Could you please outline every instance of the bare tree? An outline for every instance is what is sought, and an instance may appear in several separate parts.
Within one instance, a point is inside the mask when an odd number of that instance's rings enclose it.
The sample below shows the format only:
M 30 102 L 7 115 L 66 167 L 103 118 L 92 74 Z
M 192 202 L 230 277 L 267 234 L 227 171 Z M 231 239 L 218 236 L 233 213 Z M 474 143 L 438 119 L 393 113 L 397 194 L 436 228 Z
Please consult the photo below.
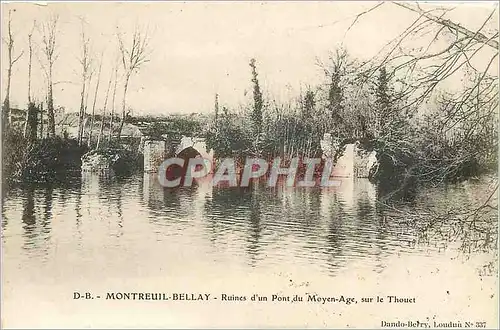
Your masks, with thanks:
M 498 72 L 494 65 L 498 61 L 499 49 L 498 43 L 499 33 L 493 18 L 499 14 L 497 4 L 480 19 L 478 27 L 472 29 L 449 19 L 448 13 L 454 8 L 404 3 L 386 3 L 415 14 L 415 19 L 399 35 L 384 46 L 372 59 L 361 66 L 360 82 L 368 82 L 382 67 L 387 67 L 387 78 L 396 82 L 398 98 L 405 99 L 404 103 L 395 108 L 411 118 L 413 113 L 421 109 L 429 113 L 419 123 L 424 125 L 414 125 L 418 130 L 402 130 L 394 136 L 390 130 L 378 138 L 384 145 L 383 153 L 390 157 L 393 164 L 399 163 L 403 168 L 402 159 L 412 159 L 411 164 L 405 163 L 404 179 L 441 183 L 449 179 L 465 177 L 476 168 L 485 168 L 497 160 L 493 158 L 488 159 L 498 148 L 497 132 L 498 92 Z M 450 93 L 442 91 L 450 88 L 445 83 L 450 80 L 461 81 L 462 86 Z
M 387 68 L 387 77 L 397 84 L 397 98 L 405 101 L 397 110 L 410 116 L 429 100 L 436 104 L 436 99 L 445 105 L 444 117 L 439 120 L 440 130 L 447 139 L 458 134 L 470 138 L 464 131 L 477 133 L 480 126 L 484 127 L 498 109 L 498 72 L 493 70 L 495 61 L 498 57 L 498 29 L 491 21 L 498 9 L 496 5 L 482 20 L 478 28 L 474 31 L 445 17 L 454 8 L 433 6 L 425 7 L 398 2 L 392 4 L 402 9 L 415 13 L 415 20 L 400 34 L 388 43 L 370 60 L 359 67 L 360 84 L 368 82 L 383 68 Z M 446 82 L 459 77 L 463 82 L 463 88 L 451 94 L 441 93 L 441 88 Z M 370 10 L 359 15 L 365 14 L 381 6 L 375 6 Z M 422 45 L 415 46 L 417 40 Z
M 462 71 L 468 70 L 478 76 L 473 88 L 469 89 L 460 95 L 460 100 L 457 104 L 461 109 L 478 91 L 479 87 L 489 75 L 491 65 L 498 55 L 498 29 L 489 35 L 484 30 L 497 10 L 497 6 L 484 19 L 480 27 L 475 31 L 470 30 L 463 26 L 444 18 L 451 8 L 432 8 L 426 11 L 418 5 L 413 5 L 398 2 L 394 4 L 405 10 L 409 10 L 417 14 L 416 19 L 399 35 L 390 42 L 370 61 L 365 63 L 365 79 L 377 73 L 382 67 L 393 68 L 388 74 L 397 78 L 402 87 L 402 95 L 411 96 L 412 101 L 407 106 L 417 106 L 428 100 L 436 89 L 448 78 Z M 473 58 L 488 52 L 487 48 L 490 48 L 490 57 L 483 68 L 476 68 L 473 64 Z M 421 40 L 425 41 L 426 36 L 431 36 L 426 46 L 419 48 L 405 46 L 407 41 Z M 491 88 L 486 87 L 481 93 L 492 92 Z M 443 47 L 442 42 L 446 39 L 450 40 Z
M 214 112 L 214 123 L 216 124 L 218 119 L 219 111 L 219 95 L 217 92 L 215 95 Z
M 126 116 L 126 97 L 130 78 L 134 72 L 137 72 L 144 63 L 148 62 L 148 44 L 149 40 L 147 32 L 141 32 L 136 26 L 132 38 L 132 43 L 127 47 L 120 32 L 117 35 L 119 46 L 120 54 L 124 72 L 123 98 L 122 99 L 122 114 L 119 128 L 117 134 L 118 141 L 120 139 L 122 130 Z
M 84 118 L 82 126 L 82 139 L 87 135 L 86 128 L 88 120 L 87 116 L 87 111 L 91 86 L 92 86 L 93 77 L 95 72 L 95 69 L 92 65 L 92 67 L 89 74 L 85 95 L 84 107 L 84 111 L 83 116 Z
M 109 93 L 113 77 L 113 73 L 112 75 L 111 73 L 107 88 L 105 96 L 105 99 L 102 114 L 101 123 L 99 132 L 97 140 L 96 149 L 98 150 L 100 146 L 100 143 L 102 139 L 104 131 L 104 127 L 106 111 Z
M 8 17 L 7 36 L 8 38 L 3 40 L 7 47 L 8 55 L 7 81 L 6 94 L 3 105 L 4 106 L 3 113 L 4 114 L 3 119 L 4 127 L 8 127 L 11 123 L 10 106 L 10 92 L 12 73 L 12 69 L 15 63 L 20 59 L 24 52 L 22 51 L 18 56 L 14 56 L 14 37 L 12 33 L 12 10 L 9 10 Z
M 97 80 L 96 85 L 93 102 L 92 111 L 90 122 L 89 137 L 88 144 L 90 148 L 91 145 L 92 135 L 94 123 L 95 109 L 96 102 L 99 88 L 101 74 L 103 58 L 104 53 L 101 53 L 101 55 L 98 72 Z
M 42 39 L 42 50 L 45 60 L 40 62 L 46 78 L 47 88 L 47 105 L 48 127 L 48 136 L 55 136 L 55 123 L 53 97 L 53 70 L 54 64 L 58 58 L 58 54 L 56 52 L 56 39 L 58 23 L 58 16 L 56 15 L 50 17 L 47 21 L 41 24 L 40 32 Z
M 34 29 L 36 25 L 36 21 L 35 21 L 28 35 L 28 48 L 29 52 L 28 65 L 28 110 L 26 114 L 23 137 L 24 136 L 25 138 L 27 134 L 29 115 L 29 108 L 35 105 L 32 105 L 31 92 L 31 83 L 32 67 L 33 45 L 32 38 Z
M 90 39 L 86 35 L 82 21 L 82 30 L 81 34 L 82 50 L 81 57 L 79 60 L 81 67 L 82 90 L 81 91 L 80 106 L 78 122 L 78 143 L 81 145 L 83 137 L 83 123 L 85 111 L 85 104 L 86 86 L 90 77 L 90 71 L 92 63 L 90 56 Z
M 111 141 L 112 137 L 113 129 L 114 116 L 115 112 L 115 107 L 116 103 L 115 102 L 117 86 L 118 78 L 118 65 L 116 64 L 114 68 L 114 84 L 112 98 L 112 102 L 111 100 L 112 106 L 110 115 L 109 134 L 108 141 Z
M 40 125 L 40 138 L 43 139 L 44 135 L 44 114 L 43 116 L 44 110 L 44 104 L 42 101 L 39 106 L 40 118 L 39 117 Z
M 463 91 L 446 100 L 453 107 L 444 123 L 444 131 L 452 130 L 471 120 L 479 111 L 482 118 L 491 116 L 492 112 L 498 110 L 498 97 L 497 72 L 491 73 L 492 65 L 498 61 L 499 48 L 498 41 L 499 33 L 497 28 L 489 33 L 485 32 L 486 27 L 493 17 L 497 15 L 497 6 L 484 18 L 479 28 L 473 31 L 444 17 L 448 10 L 442 10 L 443 14 L 439 16 L 431 14 L 432 10 L 425 10 L 418 6 L 400 3 L 394 3 L 398 6 L 419 14 L 418 19 L 436 31 L 434 37 L 422 52 L 410 56 L 398 55 L 396 59 L 399 63 L 393 67 L 395 72 L 405 71 L 407 76 L 416 73 L 417 79 L 407 86 L 408 94 L 413 95 L 415 104 L 421 104 L 429 98 L 441 83 L 460 72 L 465 72 L 467 76 L 464 83 Z M 446 45 L 439 48 L 437 40 L 445 34 L 451 39 Z M 488 57 L 486 61 L 482 60 L 474 64 L 474 59 L 480 56 Z M 409 30 L 419 36 L 427 31 L 419 31 L 414 28 Z M 482 102 L 481 107 L 474 106 L 478 102 Z
M 36 21 L 34 21 L 33 24 L 32 29 L 31 29 L 29 34 L 28 35 L 28 47 L 29 51 L 28 66 L 28 103 L 32 103 L 31 94 L 31 85 L 32 67 L 33 47 L 33 43 L 32 38 L 34 30 L 36 26 Z
M 476 40 L 478 42 L 483 43 L 498 50 L 499 48 L 499 44 L 497 40 L 491 37 L 487 37 L 479 31 L 473 32 L 457 23 L 451 21 L 431 14 L 430 12 L 424 10 L 418 6 L 416 7 L 404 2 L 394 2 L 394 4 L 401 7 L 409 10 L 419 14 L 427 19 L 464 35 L 469 38 Z

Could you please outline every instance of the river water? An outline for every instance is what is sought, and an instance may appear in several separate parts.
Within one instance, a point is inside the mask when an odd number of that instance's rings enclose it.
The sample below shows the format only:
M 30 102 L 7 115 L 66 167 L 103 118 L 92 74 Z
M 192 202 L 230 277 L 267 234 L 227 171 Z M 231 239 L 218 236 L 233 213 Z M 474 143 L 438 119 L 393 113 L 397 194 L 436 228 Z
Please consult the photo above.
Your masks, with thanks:
M 467 230 L 457 231 L 449 226 L 445 217 L 439 228 L 431 228 L 424 232 L 407 214 L 382 204 L 376 193 L 376 187 L 364 179 L 343 179 L 339 188 L 269 188 L 258 184 L 250 188 L 213 188 L 205 181 L 194 187 L 171 190 L 162 188 L 153 176 L 147 175 L 122 179 L 85 175 L 54 186 L 29 186 L 8 190 L 3 198 L 2 217 L 3 296 L 2 321 L 5 327 L 65 328 L 70 327 L 255 327 L 259 326 L 338 327 L 379 327 L 384 320 L 389 322 L 415 320 L 423 322 L 484 321 L 490 329 L 496 327 L 497 277 L 484 266 L 496 260 L 491 249 L 464 249 L 466 239 L 471 236 Z M 421 192 L 407 210 L 411 212 L 446 212 L 478 201 L 487 188 L 485 183 L 459 185 Z M 105 300 L 108 292 L 206 293 L 211 295 L 211 301 L 157 301 Z M 357 304 L 338 303 L 270 301 L 273 294 L 279 297 L 317 295 L 355 297 Z M 388 294 L 415 299 L 415 303 L 387 303 Z M 89 292 L 95 299 L 74 299 L 74 292 Z M 386 297 L 383 303 L 362 303 L 361 298 Z M 222 300 L 222 294 L 247 297 L 245 301 Z M 256 293 L 269 301 L 254 302 L 249 298 Z

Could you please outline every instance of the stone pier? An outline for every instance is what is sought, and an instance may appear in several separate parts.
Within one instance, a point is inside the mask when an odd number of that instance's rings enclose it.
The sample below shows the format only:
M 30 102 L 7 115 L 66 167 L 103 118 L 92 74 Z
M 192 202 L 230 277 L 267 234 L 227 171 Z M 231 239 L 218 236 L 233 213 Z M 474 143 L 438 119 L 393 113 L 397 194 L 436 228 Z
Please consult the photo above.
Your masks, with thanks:
M 357 143 L 345 145 L 345 149 L 342 155 L 338 159 L 333 169 L 332 174 L 333 177 L 358 178 L 368 178 L 371 169 L 375 166 L 377 166 L 377 155 L 375 151 L 369 152 L 359 149 L 359 144 Z M 340 146 L 339 140 L 332 138 L 331 134 L 326 133 L 321 141 L 321 147 L 323 151 L 323 158 L 329 158 L 333 157 L 336 151 Z
M 167 145 L 165 140 L 145 140 L 144 143 L 143 153 L 144 155 L 144 172 L 149 173 L 156 173 L 159 167 L 164 160 L 166 156 L 166 149 Z

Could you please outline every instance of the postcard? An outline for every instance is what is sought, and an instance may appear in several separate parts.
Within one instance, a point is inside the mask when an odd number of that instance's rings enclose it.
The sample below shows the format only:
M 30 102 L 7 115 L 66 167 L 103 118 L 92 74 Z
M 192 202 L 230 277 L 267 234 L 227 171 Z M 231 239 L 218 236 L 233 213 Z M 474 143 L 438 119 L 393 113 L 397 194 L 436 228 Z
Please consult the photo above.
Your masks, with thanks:
M 146 328 L 231 328 L 498 329 L 498 129 L 499 19 L 497 2 L 226 1 L 111 2 L 32 2 L 2 2 L 2 200 L 1 327 L 7 329 Z

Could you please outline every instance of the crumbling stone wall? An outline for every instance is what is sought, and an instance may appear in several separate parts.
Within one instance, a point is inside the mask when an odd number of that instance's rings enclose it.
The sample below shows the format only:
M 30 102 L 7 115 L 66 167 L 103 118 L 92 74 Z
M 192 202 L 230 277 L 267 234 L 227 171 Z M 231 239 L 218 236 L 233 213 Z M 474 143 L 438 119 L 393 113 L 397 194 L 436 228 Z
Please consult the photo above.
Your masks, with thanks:
M 145 140 L 144 143 L 144 172 L 151 173 L 156 173 L 158 170 L 158 168 L 164 160 L 166 156 L 166 141 L 160 140 Z

